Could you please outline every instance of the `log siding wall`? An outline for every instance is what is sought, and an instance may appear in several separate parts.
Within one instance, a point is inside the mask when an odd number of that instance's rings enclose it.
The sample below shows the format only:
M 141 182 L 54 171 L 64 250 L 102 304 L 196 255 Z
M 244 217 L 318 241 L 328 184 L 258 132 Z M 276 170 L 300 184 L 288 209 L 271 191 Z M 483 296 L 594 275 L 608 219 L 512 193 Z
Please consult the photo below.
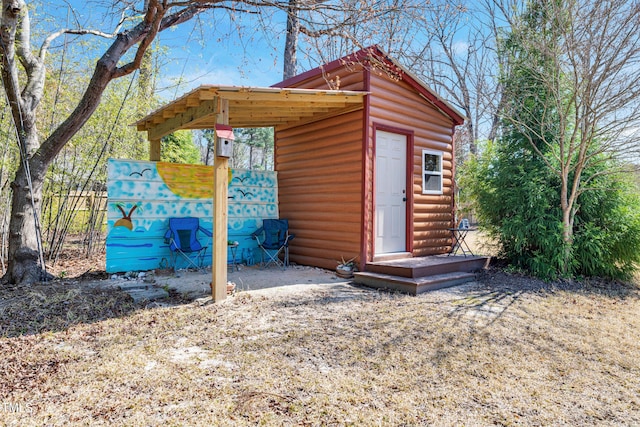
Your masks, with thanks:
M 296 263 L 334 269 L 342 256 L 346 259 L 359 256 L 361 245 L 362 211 L 362 171 L 363 111 L 361 110 L 316 122 L 289 128 L 276 129 L 275 167 L 278 172 L 280 218 L 289 218 L 291 232 L 297 234 L 290 247 L 290 260 Z M 336 82 L 339 77 L 341 90 L 363 90 L 362 72 L 351 72 L 343 70 L 328 77 Z M 301 88 L 330 89 L 324 77 L 320 75 L 297 86 Z
M 370 133 L 372 140 L 370 144 L 373 148 L 376 127 L 385 126 L 401 129 L 413 133 L 413 153 L 407 153 L 408 158 L 413 155 L 413 188 L 407 190 L 412 192 L 413 204 L 408 198 L 408 227 L 412 227 L 408 244 L 414 256 L 421 256 L 445 253 L 451 248 L 451 233 L 446 229 L 452 226 L 453 182 L 453 152 L 452 137 L 453 121 L 433 106 L 405 82 L 392 80 L 384 75 L 371 73 L 369 91 L 375 95 L 370 97 Z M 442 151 L 443 187 L 443 195 L 422 195 L 422 149 Z M 368 216 L 366 226 L 373 230 L 373 216 Z M 371 240 L 367 252 L 374 253 Z M 373 203 L 366 209 L 373 212 Z M 373 179 L 373 174 L 368 174 L 368 179 Z M 376 161 L 372 152 L 371 161 Z
M 407 190 L 408 234 L 407 247 L 415 257 L 444 253 L 450 249 L 451 239 L 448 229 L 453 224 L 453 120 L 433 106 L 406 82 L 392 80 L 385 75 L 351 67 L 350 69 L 340 68 L 324 76 L 320 73 L 294 85 L 301 88 L 330 89 L 324 77 L 329 77 L 333 84 L 340 81 L 340 89 L 369 91 L 364 110 L 354 112 L 316 122 L 276 129 L 275 165 L 278 175 L 280 218 L 289 218 L 291 231 L 297 234 L 291 245 L 290 255 L 292 262 L 332 269 L 336 267 L 336 261 L 359 256 L 360 266 L 373 259 L 374 184 L 375 152 L 374 142 L 377 129 L 407 134 L 411 143 L 407 158 L 412 173 Z M 443 152 L 443 195 L 422 195 L 422 152 L 423 148 Z
M 362 110 L 307 125 L 278 132 L 276 162 L 280 192 L 279 205 L 281 218 L 289 218 L 291 231 L 297 235 L 290 248 L 290 259 L 296 263 L 334 269 L 341 257 L 350 258 L 359 255 L 362 211 L 361 198 Z

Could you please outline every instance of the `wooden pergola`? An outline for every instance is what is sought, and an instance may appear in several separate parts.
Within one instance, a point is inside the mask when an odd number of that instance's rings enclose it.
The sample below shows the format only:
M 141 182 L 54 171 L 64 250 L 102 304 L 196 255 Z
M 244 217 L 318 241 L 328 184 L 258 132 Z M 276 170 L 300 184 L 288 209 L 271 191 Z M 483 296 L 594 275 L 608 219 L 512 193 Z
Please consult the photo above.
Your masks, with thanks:
M 153 112 L 136 123 L 138 131 L 146 131 L 150 142 L 150 161 L 160 161 L 161 138 L 181 129 L 214 129 L 216 125 L 228 125 L 235 128 L 284 127 L 303 124 L 361 109 L 366 91 L 317 90 L 290 88 L 240 87 L 233 86 L 203 85 Z M 212 274 L 212 297 L 216 303 L 226 298 L 227 241 L 227 194 L 228 158 L 214 156 L 214 200 Z

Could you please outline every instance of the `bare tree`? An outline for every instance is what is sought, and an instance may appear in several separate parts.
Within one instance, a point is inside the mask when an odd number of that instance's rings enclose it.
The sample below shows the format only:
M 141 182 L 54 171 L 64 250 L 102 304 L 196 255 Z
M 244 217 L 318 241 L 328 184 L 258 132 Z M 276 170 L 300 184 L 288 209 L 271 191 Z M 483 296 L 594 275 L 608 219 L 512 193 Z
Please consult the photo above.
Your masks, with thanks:
M 464 112 L 468 119 L 465 124 L 466 150 L 475 152 L 475 141 L 482 136 L 494 138 L 498 123 L 497 112 L 501 103 L 501 93 L 496 79 L 498 70 L 495 43 L 497 29 L 493 12 L 488 4 L 478 4 L 470 2 L 475 7 L 472 11 L 461 1 L 428 2 L 411 0 L 385 0 L 376 3 L 376 7 L 367 8 L 345 7 L 327 17 L 320 26 L 312 27 L 305 22 L 304 13 L 300 17 L 300 31 L 304 37 L 302 43 L 311 58 L 319 57 L 326 62 L 363 47 L 376 44 L 411 70 L 429 86 Z M 475 19 L 480 13 L 489 19 L 489 24 Z
M 441 4 L 431 8 L 421 19 L 421 36 L 411 48 L 411 52 L 408 56 L 410 66 L 429 86 L 461 110 L 466 115 L 465 131 L 461 133 L 466 139 L 457 145 L 464 145 L 464 154 L 477 152 L 476 142 L 481 138 L 491 139 L 495 138 L 498 125 L 498 115 L 503 103 L 503 96 L 497 76 L 499 70 L 498 57 L 495 49 L 497 33 L 496 16 L 490 5 L 482 2 L 469 2 L 471 6 L 461 5 Z
M 535 2 L 537 22 L 535 28 L 519 20 L 511 21 L 511 34 L 520 52 L 533 53 L 545 63 L 543 72 L 534 62 L 509 54 L 509 60 L 519 61 L 519 66 L 534 83 L 530 92 L 521 85 L 515 85 L 513 94 L 507 90 L 509 100 L 504 119 L 527 137 L 532 148 L 561 182 L 559 203 L 562 211 L 563 237 L 566 259 L 570 256 L 573 240 L 574 218 L 579 207 L 578 198 L 598 175 L 588 175 L 589 168 L 612 159 L 619 159 L 628 162 L 637 158 L 640 151 L 640 86 L 637 81 L 640 74 L 640 38 L 637 29 L 640 18 L 640 2 L 624 0 L 591 0 L 580 2 L 569 0 Z M 539 93 L 536 88 L 543 88 L 546 98 L 542 112 L 529 107 L 539 108 Z M 506 11 L 513 9 L 511 4 L 501 3 L 500 7 Z
M 11 184 L 12 198 L 8 248 L 8 268 L 3 280 L 11 282 L 33 282 L 42 279 L 44 266 L 39 224 L 43 182 L 48 167 L 67 142 L 78 132 L 99 105 L 102 94 L 110 81 L 127 75 L 139 68 L 146 51 L 158 33 L 170 27 L 187 21 L 200 12 L 214 6 L 210 3 L 196 2 L 183 2 L 176 5 L 160 1 L 149 1 L 141 11 L 135 11 L 127 1 L 121 11 L 122 17 L 111 34 L 87 29 L 62 29 L 47 36 L 37 51 L 33 49 L 31 37 L 31 22 L 27 3 L 23 0 L 3 0 L 0 34 L 1 78 L 12 114 L 21 158 L 20 165 Z M 97 63 L 92 78 L 76 108 L 48 137 L 40 141 L 37 125 L 38 106 L 44 95 L 46 72 L 46 55 L 51 44 L 58 36 L 67 34 L 90 35 L 110 38 L 114 40 Z M 127 61 L 120 62 L 130 51 L 134 52 Z
M 359 0 L 342 0 L 331 7 L 327 4 L 322 11 L 323 19 L 309 19 L 319 11 L 310 8 L 299 9 L 298 20 L 300 35 L 298 50 L 298 61 L 305 58 L 312 67 L 320 63 L 326 63 L 349 54 L 356 50 L 377 45 L 396 58 L 403 57 L 419 32 L 419 23 L 422 17 L 432 6 L 431 2 L 420 0 L 383 0 L 372 3 L 363 2 Z M 456 0 L 444 0 L 448 3 L 454 3 Z M 325 4 L 325 1 L 317 1 L 318 4 Z

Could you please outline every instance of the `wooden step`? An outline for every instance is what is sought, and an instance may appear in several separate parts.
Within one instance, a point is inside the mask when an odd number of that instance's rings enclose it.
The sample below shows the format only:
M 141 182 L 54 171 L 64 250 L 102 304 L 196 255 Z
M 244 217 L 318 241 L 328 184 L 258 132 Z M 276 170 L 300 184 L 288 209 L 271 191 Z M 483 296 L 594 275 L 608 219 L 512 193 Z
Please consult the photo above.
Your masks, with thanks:
M 380 289 L 386 289 L 395 290 L 413 295 L 416 295 L 424 292 L 458 285 L 475 280 L 475 274 L 468 272 L 453 272 L 416 278 L 399 276 L 381 273 L 369 272 L 355 272 L 353 281 L 356 283 Z
M 370 272 L 410 278 L 418 278 L 426 276 L 437 275 L 456 272 L 475 272 L 487 267 L 489 262 L 489 257 L 473 256 L 466 257 L 458 256 L 429 256 L 425 257 L 405 258 L 404 259 L 381 261 L 375 261 L 366 265 L 365 271 Z

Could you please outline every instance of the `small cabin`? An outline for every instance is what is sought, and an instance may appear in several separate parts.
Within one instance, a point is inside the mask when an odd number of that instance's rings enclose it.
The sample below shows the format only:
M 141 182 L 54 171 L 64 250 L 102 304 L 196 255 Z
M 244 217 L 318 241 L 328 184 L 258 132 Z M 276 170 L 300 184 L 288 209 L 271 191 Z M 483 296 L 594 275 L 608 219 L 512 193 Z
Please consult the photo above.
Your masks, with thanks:
M 147 132 L 150 143 L 150 161 L 159 162 L 161 138 L 177 129 L 201 129 L 271 127 L 275 129 L 275 169 L 277 194 L 272 217 L 289 219 L 290 232 L 297 234 L 289 249 L 291 262 L 333 270 L 340 260 L 354 259 L 363 273 L 377 261 L 423 257 L 448 253 L 452 248 L 455 220 L 454 197 L 455 148 L 454 129 L 465 121 L 463 116 L 379 48 L 373 46 L 267 88 L 204 85 L 164 106 L 137 122 L 138 130 Z M 212 281 L 215 285 L 216 301 L 224 296 L 225 275 L 222 267 L 227 261 L 227 238 L 237 231 L 231 226 L 228 199 L 229 185 L 227 156 L 217 154 L 211 180 L 203 176 L 188 183 L 192 187 L 211 187 L 215 213 L 199 211 L 203 220 L 212 215 L 215 240 L 212 244 L 214 264 Z M 234 238 L 244 242 L 250 230 L 245 227 Z M 141 204 L 143 200 L 126 199 L 128 204 Z M 142 230 L 132 221 L 128 230 Z M 261 219 L 256 216 L 253 224 L 258 227 Z M 113 248 L 123 245 L 119 240 Z
M 338 260 L 355 258 L 363 271 L 367 263 L 387 259 L 427 256 L 448 253 L 452 244 L 451 228 L 455 225 L 454 198 L 454 135 L 455 127 L 463 123 L 464 117 L 405 69 L 374 46 L 274 85 L 281 88 L 360 91 L 367 92 L 362 104 L 342 113 L 275 127 L 275 168 L 278 173 L 279 217 L 289 219 L 291 231 L 297 235 L 290 248 L 290 260 L 296 263 L 334 269 Z

